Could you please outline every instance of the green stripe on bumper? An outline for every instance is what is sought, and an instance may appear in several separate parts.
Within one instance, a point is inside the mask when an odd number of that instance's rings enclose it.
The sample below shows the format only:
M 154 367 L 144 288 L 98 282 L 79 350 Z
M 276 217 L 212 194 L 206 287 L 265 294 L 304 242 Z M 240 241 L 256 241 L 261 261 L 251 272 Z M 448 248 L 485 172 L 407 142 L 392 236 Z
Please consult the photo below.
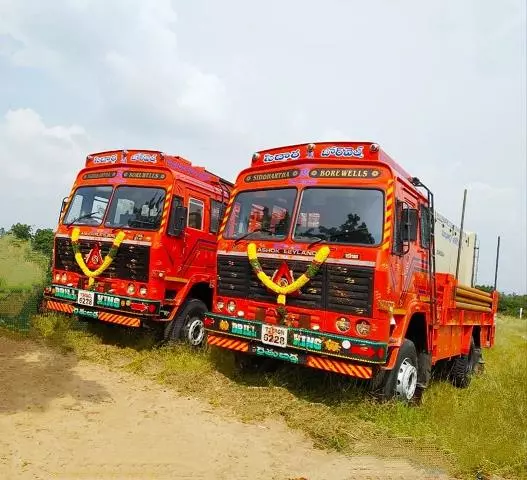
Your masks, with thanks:
M 287 329 L 287 347 L 307 352 L 312 352 L 345 359 L 378 364 L 386 362 L 387 354 L 387 343 L 320 332 L 306 329 L 289 327 L 282 327 Z M 214 323 L 205 327 L 208 331 L 258 342 L 261 342 L 262 327 L 263 323 L 258 321 L 250 321 L 240 318 L 207 312 L 204 317 L 211 319 Z

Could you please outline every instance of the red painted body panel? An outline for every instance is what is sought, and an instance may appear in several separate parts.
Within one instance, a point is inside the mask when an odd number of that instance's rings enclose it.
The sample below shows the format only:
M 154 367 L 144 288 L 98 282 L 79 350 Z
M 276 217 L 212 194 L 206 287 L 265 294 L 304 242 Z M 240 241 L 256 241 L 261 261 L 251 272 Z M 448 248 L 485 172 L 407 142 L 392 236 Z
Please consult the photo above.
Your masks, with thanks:
M 92 308 L 100 320 L 122 323 L 114 320 L 125 310 L 128 314 L 132 313 L 140 320 L 129 323 L 139 327 L 143 320 L 162 321 L 171 320 L 192 289 L 199 285 L 204 289 L 211 289 L 215 281 L 216 245 L 217 233 L 211 230 L 211 201 L 226 203 L 232 184 L 178 156 L 168 155 L 156 151 L 138 150 L 121 151 L 117 150 L 89 155 L 86 160 L 86 166 L 78 174 L 62 211 L 56 233 L 56 240 L 70 241 L 74 227 L 65 225 L 63 221 L 77 188 L 87 186 L 115 186 L 160 187 L 166 192 L 159 229 L 154 231 L 123 227 L 125 238 L 117 253 L 116 262 L 125 248 L 146 247 L 149 251 L 147 268 L 148 276 L 144 281 L 135 281 L 104 272 L 95 279 L 94 291 L 101 295 L 101 303 L 107 303 Z M 54 249 L 53 284 L 45 290 L 50 309 L 70 313 L 79 305 L 73 298 L 79 289 L 85 289 L 87 279 L 75 265 L 65 270 L 56 267 L 56 257 L 59 253 Z M 170 219 L 172 199 L 179 196 L 184 206 L 188 206 L 190 198 L 203 203 L 202 229 L 187 226 L 180 237 L 169 235 L 167 230 Z M 80 241 L 92 248 L 98 244 L 108 247 L 119 229 L 105 226 L 103 221 L 99 226 L 80 225 Z M 134 284 L 135 293 L 129 294 L 129 285 Z M 146 295 L 139 294 L 141 287 L 146 287 Z M 52 308 L 60 302 L 68 307 Z M 133 254 L 129 261 L 133 263 Z
M 375 144 L 364 142 L 335 142 L 297 145 L 271 149 L 255 153 L 251 166 L 240 173 L 233 189 L 218 241 L 218 258 L 245 258 L 250 241 L 256 244 L 259 259 L 268 258 L 286 262 L 310 261 L 323 243 L 311 248 L 308 242 L 293 241 L 290 232 L 283 241 L 259 239 L 234 241 L 227 234 L 229 217 L 236 195 L 243 191 L 273 188 L 296 187 L 299 192 L 291 218 L 295 217 L 302 191 L 311 186 L 369 188 L 382 190 L 384 197 L 384 213 L 382 241 L 377 246 L 329 244 L 330 252 L 325 265 L 349 265 L 372 268 L 374 274 L 371 315 L 367 316 L 333 311 L 322 308 L 312 308 L 286 305 L 288 323 L 294 329 L 303 328 L 324 339 L 334 335 L 340 335 L 341 352 L 346 337 L 353 341 L 376 342 L 378 346 L 385 345 L 388 350 L 386 357 L 376 358 L 377 368 L 392 369 L 398 348 L 404 339 L 412 319 L 423 318 L 425 326 L 422 333 L 424 346 L 431 354 L 433 364 L 439 360 L 467 353 L 474 327 L 478 327 L 482 347 L 492 347 L 494 339 L 494 317 L 497 306 L 497 293 L 492 293 L 492 304 L 487 313 L 457 308 L 455 298 L 456 281 L 452 275 L 437 273 L 435 277 L 437 306 L 437 316 L 432 315 L 430 299 L 433 292 L 430 282 L 428 252 L 420 243 L 420 239 L 409 243 L 406 254 L 393 253 L 396 218 L 396 201 L 403 201 L 412 208 L 427 207 L 428 197 L 413 185 L 409 174 Z M 278 324 L 277 304 L 272 300 L 221 294 L 216 289 L 214 307 L 207 324 L 210 334 L 228 337 L 232 331 L 219 329 L 221 317 L 227 323 L 237 318 L 256 323 L 258 333 L 262 324 Z M 350 331 L 343 333 L 336 328 L 336 320 L 344 315 L 351 323 Z M 370 332 L 365 336 L 358 335 L 356 326 L 365 319 L 370 325 Z M 365 343 L 361 355 L 365 364 L 373 360 Z M 329 351 L 317 353 L 309 350 L 310 355 L 330 358 L 337 355 Z M 228 302 L 235 302 L 234 312 L 227 311 Z M 304 359 L 303 364 L 314 366 L 316 362 Z M 261 345 L 259 338 L 252 338 L 252 344 Z M 294 277 L 298 278 L 302 271 L 294 271 Z M 291 348 L 291 352 L 300 352 L 298 348 Z M 217 342 L 223 349 L 229 347 Z

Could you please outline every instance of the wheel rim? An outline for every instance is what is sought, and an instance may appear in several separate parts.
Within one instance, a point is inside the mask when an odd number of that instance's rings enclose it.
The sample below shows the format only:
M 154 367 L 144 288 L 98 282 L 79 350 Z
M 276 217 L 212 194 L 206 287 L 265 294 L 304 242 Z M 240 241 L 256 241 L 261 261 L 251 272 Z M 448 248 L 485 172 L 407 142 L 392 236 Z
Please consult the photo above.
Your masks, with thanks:
M 194 317 L 189 320 L 187 330 L 187 340 L 190 345 L 195 346 L 199 346 L 202 342 L 205 335 L 204 325 L 202 319 L 198 317 Z
M 408 358 L 405 358 L 401 364 L 398 371 L 396 389 L 396 394 L 398 398 L 402 399 L 407 401 L 412 399 L 415 393 L 416 388 L 417 384 L 417 369 L 411 362 Z

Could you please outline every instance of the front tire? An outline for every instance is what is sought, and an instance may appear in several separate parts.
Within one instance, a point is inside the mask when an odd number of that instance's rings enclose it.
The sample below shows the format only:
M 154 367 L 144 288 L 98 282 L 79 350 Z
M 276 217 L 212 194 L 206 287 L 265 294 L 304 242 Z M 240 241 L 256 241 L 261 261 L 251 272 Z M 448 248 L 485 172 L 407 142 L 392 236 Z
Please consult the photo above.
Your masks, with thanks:
M 395 399 L 403 403 L 412 403 L 416 397 L 418 374 L 418 364 L 416 348 L 414 344 L 411 340 L 405 339 L 399 350 L 396 362 L 394 368 L 388 372 L 383 372 L 383 376 L 377 391 L 378 396 L 384 400 Z
M 194 348 L 198 348 L 204 345 L 206 334 L 203 321 L 203 316 L 208 310 L 206 305 L 200 299 L 189 299 L 181 311 L 171 323 L 167 327 L 165 334 L 165 340 L 169 342 L 176 342 L 180 340 Z

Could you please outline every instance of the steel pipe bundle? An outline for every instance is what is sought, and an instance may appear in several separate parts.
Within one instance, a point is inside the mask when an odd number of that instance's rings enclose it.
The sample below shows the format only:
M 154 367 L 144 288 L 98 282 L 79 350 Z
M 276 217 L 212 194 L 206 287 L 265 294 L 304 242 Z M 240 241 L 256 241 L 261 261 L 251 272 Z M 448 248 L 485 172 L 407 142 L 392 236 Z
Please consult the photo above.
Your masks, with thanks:
M 492 296 L 490 293 L 471 287 L 461 285 L 457 285 L 455 292 L 456 307 L 462 309 L 490 313 L 493 301 Z

